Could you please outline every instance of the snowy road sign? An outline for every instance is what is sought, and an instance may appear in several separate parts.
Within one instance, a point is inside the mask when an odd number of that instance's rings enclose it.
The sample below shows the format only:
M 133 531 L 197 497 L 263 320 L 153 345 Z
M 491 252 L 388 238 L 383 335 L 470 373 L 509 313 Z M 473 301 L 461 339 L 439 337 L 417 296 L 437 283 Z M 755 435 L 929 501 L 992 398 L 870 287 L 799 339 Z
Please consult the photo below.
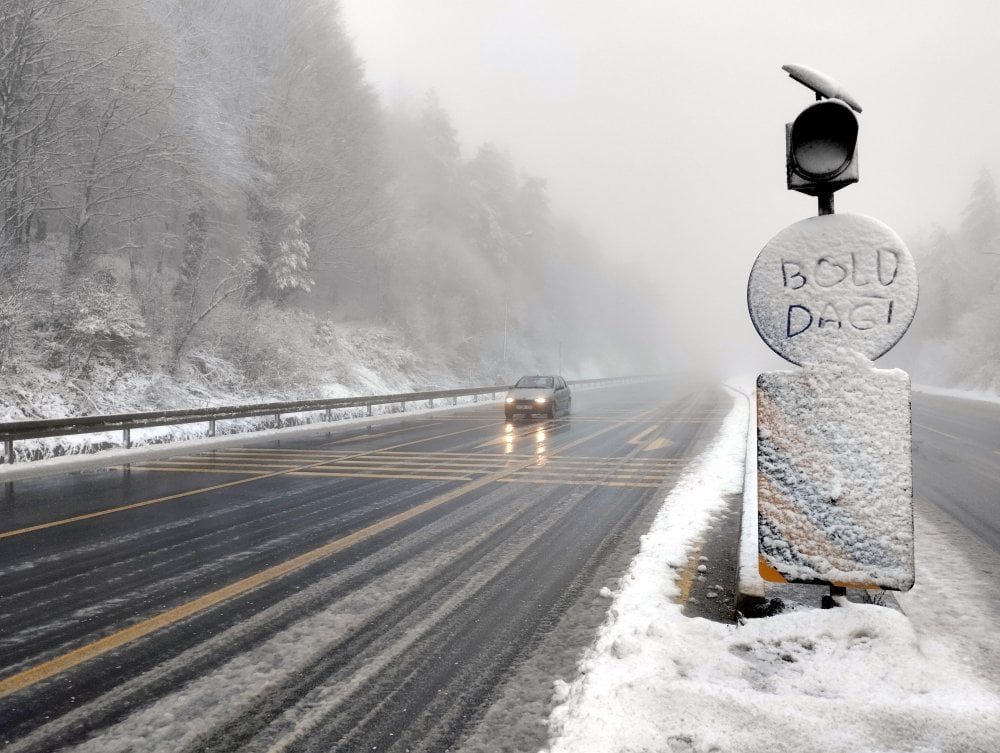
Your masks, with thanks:
M 757 380 L 758 446 L 758 504 L 760 573 L 767 580 L 807 583 L 827 583 L 842 587 L 908 590 L 914 581 L 909 380 L 904 371 L 874 369 L 864 358 L 792 372 L 763 373 Z
M 883 223 L 868 217 L 844 214 L 810 217 L 784 229 L 763 247 L 751 272 L 748 287 L 748 303 L 751 319 L 762 339 L 777 353 L 794 364 L 827 363 L 842 358 L 845 352 L 857 352 L 872 360 L 884 354 L 902 337 L 914 317 L 917 301 L 917 275 L 911 255 L 899 237 Z
M 904 243 L 889 227 L 870 217 L 834 214 L 833 193 L 857 181 L 857 120 L 851 110 L 862 111 L 834 80 L 805 66 L 784 66 L 791 76 L 817 93 L 817 101 L 786 126 L 786 164 L 789 189 L 816 196 L 819 215 L 790 225 L 768 242 L 758 256 L 748 279 L 747 298 L 751 321 L 768 347 L 803 370 L 760 374 L 757 383 L 757 468 L 759 571 L 766 580 L 830 584 L 823 606 L 830 606 L 839 589 L 850 587 L 908 590 L 914 583 L 910 400 L 909 378 L 902 370 L 876 370 L 871 363 L 894 346 L 909 327 L 916 310 L 918 287 L 914 262 Z

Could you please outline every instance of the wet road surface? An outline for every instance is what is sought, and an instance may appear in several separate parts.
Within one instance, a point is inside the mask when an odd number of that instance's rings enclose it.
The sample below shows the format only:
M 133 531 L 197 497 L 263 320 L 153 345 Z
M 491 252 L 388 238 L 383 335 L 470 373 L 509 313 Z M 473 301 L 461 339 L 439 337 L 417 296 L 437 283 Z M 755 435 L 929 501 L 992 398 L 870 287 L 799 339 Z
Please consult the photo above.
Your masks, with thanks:
M 717 431 L 732 402 L 723 389 L 676 378 L 641 384 L 575 391 L 571 416 L 506 424 L 497 404 L 407 418 L 307 440 L 260 442 L 105 471 L 19 482 L 0 519 L 0 744 L 10 751 L 79 750 L 235 751 L 520 750 L 543 746 L 554 678 L 568 679 L 608 607 L 600 588 L 615 585 L 673 481 Z

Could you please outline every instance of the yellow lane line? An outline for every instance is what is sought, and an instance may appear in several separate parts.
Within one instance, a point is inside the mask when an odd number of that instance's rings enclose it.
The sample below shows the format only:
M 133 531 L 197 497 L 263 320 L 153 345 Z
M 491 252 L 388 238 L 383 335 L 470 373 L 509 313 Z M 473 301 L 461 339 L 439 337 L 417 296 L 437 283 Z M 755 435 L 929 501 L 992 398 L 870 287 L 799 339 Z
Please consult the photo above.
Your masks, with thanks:
M 209 593 L 205 595 L 62 655 L 6 678 L 0 681 L 0 698 L 28 687 L 150 634 L 332 555 L 448 502 L 497 480 L 493 475 L 472 482 L 322 546 Z
M 424 457 L 417 455 L 400 456 L 396 455 L 384 456 L 376 454 L 360 458 L 327 461 L 329 466 L 334 467 L 369 464 L 423 466 L 429 465 L 463 467 L 488 465 L 493 466 L 503 466 L 509 463 L 510 456 L 499 455 L 491 456 L 470 456 L 466 458 L 460 457 Z M 529 460 L 529 455 L 521 455 L 518 459 Z
M 474 471 L 487 472 L 505 467 L 509 463 L 501 462 L 491 463 L 451 462 L 444 463 L 431 461 L 423 462 L 404 460 L 387 462 L 383 460 L 373 458 L 341 462 L 330 461 L 314 467 L 329 469 L 333 471 L 348 470 L 395 470 L 406 471 L 435 470 L 439 469 L 443 472 L 466 471 Z M 233 471 L 240 472 L 244 469 L 257 467 L 259 465 L 235 463 L 200 463 L 188 462 L 180 463 L 152 461 L 137 465 L 133 465 L 133 469 L 158 470 L 183 470 L 188 469 L 205 472 L 217 471 L 222 472 Z M 298 464 L 284 463 L 274 467 L 290 469 L 298 468 Z
M 409 471 L 405 469 L 394 469 L 400 471 L 393 473 L 393 468 L 375 468 L 350 471 L 324 470 L 291 470 L 288 475 L 297 476 L 366 479 L 404 479 L 470 481 L 472 476 L 454 474 L 463 472 L 459 469 L 447 470 L 442 469 L 438 474 L 430 473 L 416 469 Z M 564 483 L 595 483 L 604 478 L 617 478 L 639 482 L 654 482 L 654 486 L 659 484 L 660 476 L 656 475 L 631 473 L 627 470 L 594 479 L 588 478 L 583 470 L 570 468 L 562 469 L 548 466 L 546 471 L 535 470 L 530 468 L 517 472 L 518 476 L 529 479 L 535 478 L 543 483 L 545 477 L 564 477 L 572 480 Z M 153 468 L 141 467 L 136 469 L 150 472 L 199 473 L 212 473 L 222 475 L 246 475 L 247 471 L 188 468 Z M 490 469 L 471 469 L 471 473 L 488 473 Z M 600 473 L 600 469 L 595 469 L 593 473 Z
M 512 456 L 527 459 L 528 455 L 514 456 L 497 455 L 493 456 L 477 456 L 445 458 L 423 457 L 416 455 L 406 456 L 373 454 L 363 457 L 330 458 L 325 460 L 326 465 L 333 467 L 371 465 L 393 465 L 463 467 L 491 466 L 496 467 L 505 465 Z M 204 458 L 179 461 L 172 460 L 143 462 L 143 466 L 162 464 L 174 465 L 187 464 L 204 467 L 243 467 L 249 465 L 256 466 L 267 463 L 286 467 L 298 465 L 292 458 L 284 460 L 275 458 L 258 461 L 252 458 L 234 457 L 230 459 L 214 458 Z
M 258 474 L 244 478 L 165 496 L 114 507 L 89 513 L 12 530 L 0 532 L 0 540 L 15 536 L 101 517 L 200 494 L 241 485 L 264 479 L 286 475 L 296 471 L 303 471 L 323 465 L 328 461 L 324 461 L 305 464 L 290 469 Z M 491 424 L 484 424 L 479 426 L 464 429 L 432 437 L 409 441 L 386 449 L 393 449 L 482 429 Z M 357 456 L 369 454 L 376 451 L 359 452 Z
M 364 478 L 416 479 L 423 480 L 472 480 L 467 476 L 445 475 L 426 475 L 413 473 L 407 474 L 386 474 L 370 473 L 362 471 L 347 473 L 301 470 L 288 470 L 288 475 L 294 476 Z M 154 473 L 166 472 L 179 473 L 201 473 L 223 475 L 248 475 L 248 471 L 217 469 L 154 467 L 134 467 L 133 470 L 144 471 Z
M 461 470 L 476 469 L 495 469 L 507 464 L 500 461 L 488 463 L 460 462 L 437 462 L 430 460 L 423 462 L 412 460 L 387 460 L 372 457 L 348 461 L 324 461 L 319 467 L 327 467 L 335 470 L 346 469 L 386 468 L 399 469 L 422 469 L 435 468 Z M 300 465 L 295 463 L 260 463 L 204 461 L 200 462 L 190 461 L 177 462 L 168 460 L 166 461 L 148 461 L 131 467 L 156 470 L 161 468 L 182 470 L 188 468 L 209 471 L 216 469 L 221 471 L 263 467 L 292 469 Z
M 253 476 L 259 478 L 270 474 L 265 471 L 256 472 L 248 470 L 240 470 L 229 468 L 210 468 L 157 466 L 135 465 L 131 465 L 131 472 L 144 471 L 148 472 L 197 473 L 228 475 Z
M 403 468 L 485 469 L 497 469 L 507 466 L 511 459 L 524 460 L 538 457 L 537 453 L 533 455 L 521 455 L 457 458 L 422 458 L 418 456 L 398 457 L 384 457 L 376 454 L 358 458 L 327 461 L 320 466 L 334 469 L 357 468 Z M 687 461 L 652 458 L 612 458 L 579 460 L 574 458 L 554 457 L 548 462 L 567 468 L 596 468 L 604 466 L 640 470 L 644 469 L 663 470 L 682 466 Z M 256 463 L 233 461 L 204 460 L 200 462 L 194 461 L 154 460 L 132 465 L 133 468 L 173 468 L 232 469 L 257 468 L 266 465 L 270 467 L 287 468 L 299 467 L 298 463 Z
M 643 468 L 667 468 L 680 466 L 688 462 L 688 459 L 648 458 L 635 457 L 629 458 L 620 458 L 609 457 L 605 458 L 557 458 L 553 461 L 568 466 L 581 466 L 590 467 L 602 465 Z
M 263 461 L 251 463 L 247 461 L 242 462 L 236 461 L 222 461 L 206 459 L 194 460 L 165 459 L 167 460 L 152 460 L 131 464 L 133 469 L 138 467 L 151 468 L 162 466 L 181 469 L 189 467 L 208 469 L 214 468 L 225 469 L 256 468 L 274 468 L 278 469 L 296 467 L 300 463 L 295 463 L 271 461 Z M 268 471 L 260 471 L 263 473 Z
M 658 426 L 654 425 L 648 427 L 635 436 L 628 440 L 628 444 L 633 445 L 643 444 L 646 440 L 647 436 L 658 428 Z
M 642 452 L 650 452 L 660 450 L 672 444 L 672 440 L 662 437 L 653 440 L 642 449 Z
M 469 453 L 428 451 L 399 451 L 388 449 L 363 451 L 359 456 L 359 452 L 339 451 L 335 453 L 313 453 L 309 451 L 282 451 L 265 455 L 256 453 L 246 454 L 248 450 L 217 452 L 181 457 L 198 458 L 205 460 L 230 457 L 247 460 L 272 457 L 276 459 L 314 456 L 319 458 L 324 457 L 331 462 L 347 458 L 379 456 L 379 457 L 420 458 L 434 459 L 441 458 L 501 460 L 505 462 L 512 455 L 500 454 Z M 532 455 L 523 452 L 520 457 L 527 458 Z
M 688 559 L 688 563 L 678 576 L 677 581 L 679 592 L 675 603 L 682 604 L 687 603 L 697 572 L 697 568 L 700 563 L 701 544 L 699 543 L 689 554 Z
M 550 465 L 545 465 L 544 467 L 530 468 L 515 472 L 520 476 L 533 475 L 584 478 L 623 478 L 641 480 L 652 480 L 660 478 L 660 474 L 643 473 L 639 471 L 631 471 L 627 469 L 616 471 L 604 471 L 597 469 L 590 471 L 583 469 L 565 469 L 555 468 Z
M 534 484 L 553 485 L 576 486 L 608 487 L 627 488 L 658 488 L 660 484 L 656 483 L 622 482 L 614 482 L 596 481 L 584 479 L 568 479 L 564 480 L 546 479 L 539 479 L 521 477 L 517 478 L 505 478 L 498 481 L 502 483 Z
M 374 450 L 363 452 L 364 457 L 371 457 L 375 455 L 387 457 L 416 458 L 427 458 L 432 459 L 439 458 L 507 460 L 512 457 L 518 457 L 525 458 L 534 457 L 533 453 L 494 454 L 469 452 L 423 451 L 405 451 L 388 448 L 383 450 Z M 629 461 L 645 463 L 654 462 L 687 462 L 690 458 L 642 458 L 626 456 L 619 457 L 574 455 L 570 457 L 560 457 L 560 459 L 569 462 L 578 462 L 601 461 L 612 462 Z M 360 456 L 356 452 L 341 451 L 330 455 L 331 459 L 342 458 L 351 458 Z M 200 458 L 223 457 L 223 451 L 215 451 L 210 454 L 185 456 L 178 457 Z M 244 450 L 225 451 L 226 456 L 232 452 L 244 452 Z M 283 452 L 296 453 L 300 452 L 288 450 Z
M 529 443 L 534 439 L 540 441 L 544 441 L 546 436 L 546 430 L 551 428 L 551 424 L 547 423 L 539 426 L 524 427 L 519 431 L 506 432 L 500 436 L 486 441 L 475 446 L 475 449 L 483 449 L 496 446 L 502 446 L 517 442 L 522 442 Z
M 341 551 L 457 498 L 502 479 L 537 462 L 536 457 L 514 464 L 509 468 L 470 482 L 425 502 L 305 553 L 240 580 L 52 659 L 0 680 L 0 698 L 22 690 L 157 631 Z M 613 429 L 608 427 L 561 447 L 558 451 L 564 451 Z M 240 482 L 231 482 L 214 488 L 235 485 Z
M 473 477 L 454 475 L 430 475 L 411 473 L 398 473 L 358 472 L 350 473 L 315 471 L 294 471 L 289 475 L 298 476 L 324 477 L 364 479 L 368 478 L 377 479 L 399 479 L 422 480 L 463 481 L 470 481 Z

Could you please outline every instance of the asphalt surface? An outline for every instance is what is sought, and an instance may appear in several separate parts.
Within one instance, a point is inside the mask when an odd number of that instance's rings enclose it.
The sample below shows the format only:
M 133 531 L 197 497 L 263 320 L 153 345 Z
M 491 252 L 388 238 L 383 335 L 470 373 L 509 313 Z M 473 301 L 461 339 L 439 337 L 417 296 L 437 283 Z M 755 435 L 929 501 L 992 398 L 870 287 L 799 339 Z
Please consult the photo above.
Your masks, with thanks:
M 996 552 L 1000 552 L 1000 404 L 936 396 L 918 392 L 913 394 L 912 411 L 914 495 L 932 503 L 949 514 L 984 541 Z
M 526 750 L 543 746 L 554 678 L 569 679 L 608 607 L 601 587 L 614 588 L 673 482 L 716 432 L 732 401 L 722 388 L 677 379 L 574 393 L 571 416 L 506 424 L 496 404 L 389 422 L 308 440 L 261 442 L 97 472 L 18 482 L 0 517 L 0 741 L 6 751 L 93 750 L 221 751 Z

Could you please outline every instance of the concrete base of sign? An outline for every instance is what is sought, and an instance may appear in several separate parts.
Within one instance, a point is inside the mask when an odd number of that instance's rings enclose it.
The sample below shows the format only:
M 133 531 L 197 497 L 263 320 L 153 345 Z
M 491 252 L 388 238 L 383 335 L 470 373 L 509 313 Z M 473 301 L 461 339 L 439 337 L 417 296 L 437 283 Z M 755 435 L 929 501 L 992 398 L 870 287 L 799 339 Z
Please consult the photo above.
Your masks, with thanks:
M 857 588 L 910 589 L 914 581 L 910 406 L 909 376 L 898 370 L 877 370 L 864 358 L 830 367 L 761 374 L 757 382 L 757 477 L 760 571 L 765 580 L 836 585 Z

